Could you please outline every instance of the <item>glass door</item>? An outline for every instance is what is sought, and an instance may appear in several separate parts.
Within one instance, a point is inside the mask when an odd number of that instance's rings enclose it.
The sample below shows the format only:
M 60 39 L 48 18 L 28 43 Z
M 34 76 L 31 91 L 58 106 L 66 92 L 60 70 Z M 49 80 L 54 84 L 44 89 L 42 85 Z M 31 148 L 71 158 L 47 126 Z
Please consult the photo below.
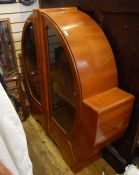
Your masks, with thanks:
M 75 114 L 76 94 L 75 95 L 74 80 L 73 75 L 71 70 L 70 65 L 62 45 L 61 44 L 55 32 L 54 28 L 49 27 L 47 30 L 48 51 L 48 58 L 50 69 L 50 85 L 51 99 L 52 119 L 61 127 L 67 132 L 69 132 L 72 128 L 74 122 Z
M 40 102 L 40 87 L 38 73 L 37 60 L 36 56 L 36 52 L 34 36 L 34 29 L 32 23 L 30 23 L 26 28 L 24 34 L 23 46 L 24 48 L 24 60 L 25 58 L 26 71 L 27 77 L 31 92 L 34 98 L 39 102 Z

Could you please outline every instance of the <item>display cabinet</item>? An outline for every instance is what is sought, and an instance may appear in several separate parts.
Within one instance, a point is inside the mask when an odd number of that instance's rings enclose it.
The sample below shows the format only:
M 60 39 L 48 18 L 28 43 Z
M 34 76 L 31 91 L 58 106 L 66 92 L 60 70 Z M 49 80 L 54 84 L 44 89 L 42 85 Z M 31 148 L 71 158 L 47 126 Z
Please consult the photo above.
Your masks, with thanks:
M 24 69 L 27 88 L 31 104 L 32 112 L 41 123 L 48 134 L 58 146 L 65 160 L 75 173 L 90 163 L 98 157 L 102 149 L 107 145 L 120 138 L 124 133 L 128 125 L 133 104 L 134 96 L 118 88 L 117 74 L 117 70 L 113 53 L 111 48 L 102 30 L 93 19 L 86 14 L 80 11 L 76 7 L 70 8 L 59 8 L 35 10 L 31 17 L 25 23 L 22 42 Z

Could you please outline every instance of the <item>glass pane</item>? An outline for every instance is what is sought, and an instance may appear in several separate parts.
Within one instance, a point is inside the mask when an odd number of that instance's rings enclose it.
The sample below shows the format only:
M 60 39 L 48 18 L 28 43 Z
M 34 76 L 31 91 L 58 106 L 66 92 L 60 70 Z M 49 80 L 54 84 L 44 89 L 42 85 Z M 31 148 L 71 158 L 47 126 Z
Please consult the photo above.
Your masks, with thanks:
M 60 42 L 54 31 L 54 29 L 50 28 L 48 30 L 48 48 L 49 54 L 50 74 L 51 93 L 52 109 L 52 116 L 56 121 L 66 132 L 70 131 L 73 125 L 75 113 L 75 101 L 76 99 L 74 95 L 75 90 L 74 89 L 74 82 L 72 73 L 67 58 Z
M 39 101 L 40 101 L 40 92 L 39 79 L 38 74 L 37 61 L 35 49 L 34 32 L 33 26 L 30 22 L 30 25 L 26 28 L 25 33 L 24 40 L 23 45 L 24 43 L 24 52 L 25 56 L 24 57 L 26 65 L 27 73 L 26 71 L 27 75 L 27 76 L 31 91 L 34 97 Z

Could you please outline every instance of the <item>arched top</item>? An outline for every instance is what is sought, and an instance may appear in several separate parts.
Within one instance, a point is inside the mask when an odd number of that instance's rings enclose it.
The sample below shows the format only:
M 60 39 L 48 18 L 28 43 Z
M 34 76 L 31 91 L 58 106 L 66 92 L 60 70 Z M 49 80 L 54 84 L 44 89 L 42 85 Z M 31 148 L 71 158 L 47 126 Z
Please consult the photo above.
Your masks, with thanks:
M 45 16 L 46 14 L 48 21 L 49 19 L 53 22 L 54 26 L 60 30 L 62 35 L 65 39 L 72 54 L 76 64 L 75 70 L 77 67 L 79 75 L 81 84 L 83 98 L 86 98 L 92 96 L 109 89 L 117 86 L 117 73 L 116 66 L 112 50 L 102 30 L 93 19 L 86 14 L 74 7 L 72 8 L 44 9 L 38 10 Z

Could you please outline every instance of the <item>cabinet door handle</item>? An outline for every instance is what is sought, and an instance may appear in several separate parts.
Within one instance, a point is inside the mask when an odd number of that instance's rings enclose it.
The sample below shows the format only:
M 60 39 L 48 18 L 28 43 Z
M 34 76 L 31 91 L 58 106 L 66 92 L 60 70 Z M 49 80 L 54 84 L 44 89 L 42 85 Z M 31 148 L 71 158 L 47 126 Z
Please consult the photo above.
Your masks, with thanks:
M 77 92 L 73 92 L 73 96 L 77 96 L 79 93 Z

